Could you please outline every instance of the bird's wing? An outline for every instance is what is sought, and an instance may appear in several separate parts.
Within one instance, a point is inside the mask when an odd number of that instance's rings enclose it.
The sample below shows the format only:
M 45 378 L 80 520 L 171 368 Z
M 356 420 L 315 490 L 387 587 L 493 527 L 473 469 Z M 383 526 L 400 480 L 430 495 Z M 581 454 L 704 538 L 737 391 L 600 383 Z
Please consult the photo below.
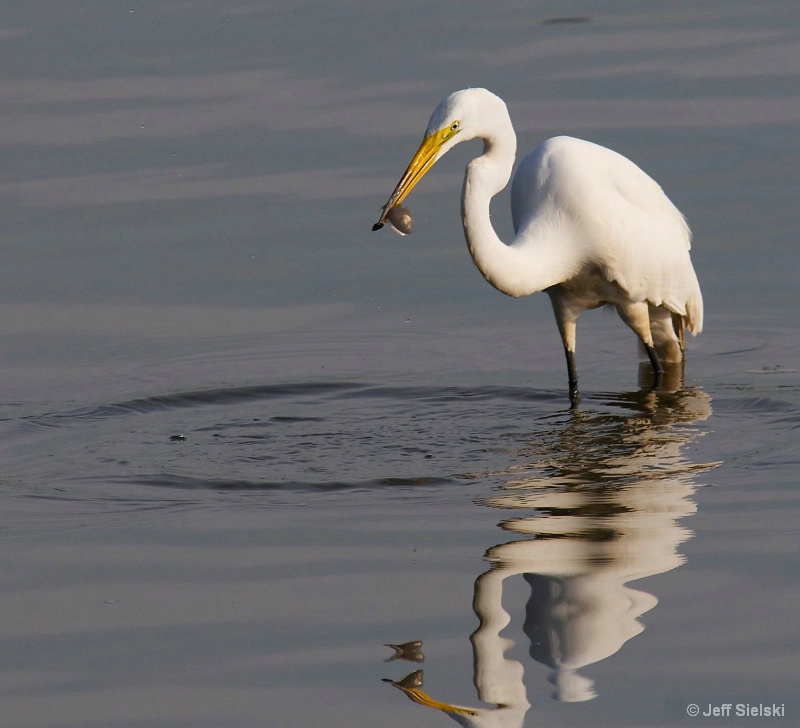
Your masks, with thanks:
M 691 233 L 685 218 L 665 194 L 657 183 L 626 158 L 613 152 L 614 157 L 609 158 L 609 186 L 600 191 L 599 203 L 612 214 L 604 216 L 609 227 L 607 238 L 599 240 L 604 269 L 609 279 L 615 280 L 635 300 L 646 300 L 656 306 L 662 306 L 686 318 L 688 327 L 696 333 L 702 329 L 703 307 L 699 285 L 690 257 Z
M 702 326 L 702 297 L 690 258 L 691 234 L 685 219 L 656 182 L 632 162 L 618 153 L 593 143 L 567 137 L 556 137 L 541 144 L 521 162 L 512 187 L 512 216 L 521 242 L 541 235 L 542 228 L 558 228 L 563 246 L 568 246 L 578 265 L 599 268 L 607 279 L 616 283 L 635 301 L 647 301 L 685 316 L 690 329 L 698 332 Z

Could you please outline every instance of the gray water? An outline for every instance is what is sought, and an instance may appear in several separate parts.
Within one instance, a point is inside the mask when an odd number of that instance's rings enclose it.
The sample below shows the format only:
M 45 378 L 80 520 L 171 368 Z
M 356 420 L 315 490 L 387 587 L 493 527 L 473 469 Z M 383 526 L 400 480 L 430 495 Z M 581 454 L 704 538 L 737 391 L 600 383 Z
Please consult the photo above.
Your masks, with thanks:
M 800 356 L 796 202 L 800 161 L 800 9 L 795 2 L 356 2 L 12 2 L 0 19 L 0 252 L 0 540 L 0 685 L 2 725 L 12 728 L 415 726 L 543 726 L 800 725 L 800 573 L 797 488 Z M 696 236 L 692 253 L 706 302 L 706 331 L 689 344 L 684 386 L 649 390 L 630 332 L 613 316 L 589 311 L 578 328 L 582 405 L 569 410 L 562 351 L 546 296 L 509 300 L 484 283 L 463 246 L 458 201 L 463 166 L 479 147 L 458 147 L 411 194 L 416 232 L 406 239 L 369 230 L 420 138 L 431 110 L 445 93 L 470 85 L 487 86 L 507 100 L 523 151 L 557 132 L 584 137 L 621 151 L 653 175 L 687 216 Z M 492 208 L 500 235 L 512 234 L 506 194 Z M 784 707 L 776 717 L 736 716 L 736 705 Z M 419 651 L 399 655 L 386 645 L 420 640 Z

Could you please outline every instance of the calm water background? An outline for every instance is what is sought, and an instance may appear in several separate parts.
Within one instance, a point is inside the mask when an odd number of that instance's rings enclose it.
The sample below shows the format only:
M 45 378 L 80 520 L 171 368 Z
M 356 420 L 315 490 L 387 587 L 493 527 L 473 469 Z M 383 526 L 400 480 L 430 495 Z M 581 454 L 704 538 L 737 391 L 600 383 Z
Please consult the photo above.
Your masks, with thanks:
M 438 701 L 483 709 L 458 720 L 476 726 L 800 725 L 800 590 L 798 464 L 800 357 L 797 232 L 800 100 L 800 6 L 795 2 L 356 2 L 10 2 L 0 18 L 0 377 L 0 554 L 0 689 L 4 725 L 13 728 L 334 726 L 444 726 L 448 716 L 411 702 L 386 682 L 424 668 L 425 692 Z M 411 196 L 417 230 L 407 239 L 369 229 L 420 138 L 431 110 L 445 93 L 470 85 L 484 85 L 507 99 L 522 151 L 556 132 L 581 136 L 620 150 L 657 178 L 693 224 L 693 257 L 706 299 L 706 332 L 690 343 L 685 392 L 641 391 L 633 337 L 615 317 L 589 312 L 578 332 L 584 402 L 576 413 L 567 409 L 563 357 L 546 296 L 508 300 L 483 282 L 464 249 L 457 208 L 463 165 L 478 147 L 453 151 Z M 686 705 L 784 703 L 784 718 L 689 718 Z M 391 661 L 387 643 L 423 640 L 424 662 Z M 511 237 L 507 195 L 499 196 L 493 214 L 502 236 Z

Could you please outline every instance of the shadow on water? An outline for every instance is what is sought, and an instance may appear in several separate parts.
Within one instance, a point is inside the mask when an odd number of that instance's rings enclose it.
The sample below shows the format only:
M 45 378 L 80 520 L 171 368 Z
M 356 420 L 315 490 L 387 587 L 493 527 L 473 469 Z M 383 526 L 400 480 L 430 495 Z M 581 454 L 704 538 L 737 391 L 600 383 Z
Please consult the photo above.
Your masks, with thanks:
M 513 618 L 503 605 L 504 583 L 512 577 L 522 577 L 530 593 L 522 617 L 530 658 L 549 668 L 554 700 L 577 703 L 595 698 L 599 694 L 593 680 L 584 673 L 591 665 L 611 656 L 644 629 L 638 618 L 658 604 L 657 596 L 626 586 L 630 582 L 675 569 L 685 561 L 678 548 L 693 535 L 680 521 L 696 511 L 693 495 L 703 475 L 718 464 L 691 462 L 684 450 L 700 433 L 693 425 L 711 416 L 711 398 L 701 390 L 644 391 L 598 396 L 581 409 L 574 410 L 564 425 L 538 434 L 516 453 L 518 463 L 505 470 L 507 481 L 477 503 L 506 513 L 498 527 L 515 538 L 489 547 L 484 555 L 492 566 L 475 580 L 473 608 L 480 624 L 471 636 L 475 689 L 483 707 L 458 706 L 436 700 L 422 691 L 422 670 L 391 683 L 415 702 L 445 712 L 461 725 L 521 727 L 530 706 L 523 680 L 525 666 L 505 655 L 514 643 L 500 634 Z

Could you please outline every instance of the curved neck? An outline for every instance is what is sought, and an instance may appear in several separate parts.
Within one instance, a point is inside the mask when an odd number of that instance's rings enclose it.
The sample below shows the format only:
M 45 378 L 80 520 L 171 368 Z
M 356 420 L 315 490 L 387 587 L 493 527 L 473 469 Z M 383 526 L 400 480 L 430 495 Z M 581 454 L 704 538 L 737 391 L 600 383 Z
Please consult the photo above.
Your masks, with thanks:
M 499 290 L 514 295 L 503 285 L 508 281 L 510 270 L 506 267 L 512 263 L 508 260 L 510 249 L 500 240 L 491 223 L 490 214 L 490 200 L 507 185 L 512 171 L 516 150 L 516 139 L 511 122 L 502 133 L 484 141 L 484 154 L 470 161 L 465 172 L 462 193 L 462 221 L 468 248 L 474 262 L 485 278 Z
M 548 224 L 527 225 L 523 235 L 519 235 L 510 246 L 503 243 L 492 226 L 490 212 L 491 199 L 506 186 L 511 175 L 516 151 L 516 138 L 509 119 L 507 126 L 496 135 L 485 139 L 484 154 L 471 161 L 466 168 L 462 193 L 462 221 L 468 248 L 474 262 L 486 280 L 497 289 L 510 296 L 519 297 L 543 290 L 565 279 L 564 270 L 571 263 L 561 260 L 564 248 L 560 235 Z

